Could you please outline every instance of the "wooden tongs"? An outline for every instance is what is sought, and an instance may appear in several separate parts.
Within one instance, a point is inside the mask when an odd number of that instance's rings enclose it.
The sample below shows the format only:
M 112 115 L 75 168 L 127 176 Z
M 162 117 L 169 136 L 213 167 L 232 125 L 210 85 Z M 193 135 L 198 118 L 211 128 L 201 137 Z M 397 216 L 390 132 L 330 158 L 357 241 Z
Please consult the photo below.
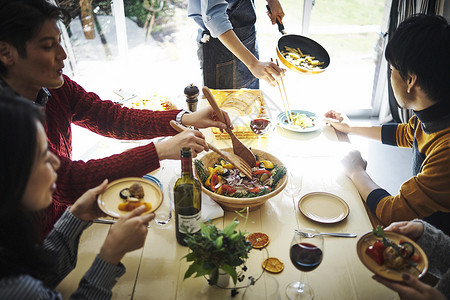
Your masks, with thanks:
M 252 171 L 250 166 L 240 157 L 232 153 L 224 151 L 222 151 L 214 146 L 208 143 L 207 142 L 208 147 L 230 163 L 235 167 L 247 177 L 252 180 Z M 181 125 L 172 119 L 170 122 L 171 127 L 175 129 L 176 131 L 181 132 L 187 129 L 187 128 Z
M 241 158 L 251 167 L 256 167 L 256 158 L 252 151 L 241 142 L 234 134 L 230 128 L 227 128 L 225 131 L 228 133 L 232 141 L 233 149 L 234 154 L 235 154 Z M 226 123 L 225 118 L 222 113 L 214 97 L 209 88 L 205 86 L 203 89 L 203 93 L 216 114 L 221 122 Z

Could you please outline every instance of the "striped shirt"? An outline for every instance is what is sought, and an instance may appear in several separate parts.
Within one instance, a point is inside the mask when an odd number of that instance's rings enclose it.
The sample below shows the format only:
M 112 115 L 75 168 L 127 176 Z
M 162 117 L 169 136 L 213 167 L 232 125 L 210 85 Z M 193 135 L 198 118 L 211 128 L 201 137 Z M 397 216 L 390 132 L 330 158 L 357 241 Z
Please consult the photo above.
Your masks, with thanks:
M 78 248 L 80 237 L 84 229 L 90 226 L 91 222 L 83 222 L 71 214 L 68 208 L 62 216 L 56 223 L 54 228 L 45 240 L 43 246 L 45 250 L 50 252 L 58 261 L 58 266 L 56 274 L 49 274 L 40 280 L 26 274 L 16 275 L 0 279 L 0 299 L 16 300 L 29 299 L 62 299 L 61 294 L 53 289 L 76 267 Z M 111 289 L 125 272 L 125 268 L 121 263 L 118 265 L 112 265 L 102 260 L 97 256 L 89 269 L 80 281 L 78 289 L 72 294 L 70 299 L 110 299 L 112 295 Z

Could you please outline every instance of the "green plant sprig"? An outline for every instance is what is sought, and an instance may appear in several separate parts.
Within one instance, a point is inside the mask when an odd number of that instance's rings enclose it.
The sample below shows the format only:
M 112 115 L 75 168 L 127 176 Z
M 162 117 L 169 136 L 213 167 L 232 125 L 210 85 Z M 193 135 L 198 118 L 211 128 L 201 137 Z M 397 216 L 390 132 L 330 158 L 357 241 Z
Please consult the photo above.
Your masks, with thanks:
M 237 280 L 237 276 L 236 267 L 243 265 L 248 257 L 248 253 L 252 248 L 251 244 L 245 238 L 245 232 L 235 230 L 240 222 L 235 219 L 222 230 L 211 224 L 207 225 L 200 223 L 200 231 L 194 234 L 188 234 L 185 240 L 188 246 L 191 251 L 184 257 L 188 262 L 192 262 L 185 274 L 184 279 L 188 278 L 195 274 L 195 277 L 210 275 L 210 285 L 216 285 L 218 278 L 220 268 L 232 277 L 234 283 L 236 284 Z

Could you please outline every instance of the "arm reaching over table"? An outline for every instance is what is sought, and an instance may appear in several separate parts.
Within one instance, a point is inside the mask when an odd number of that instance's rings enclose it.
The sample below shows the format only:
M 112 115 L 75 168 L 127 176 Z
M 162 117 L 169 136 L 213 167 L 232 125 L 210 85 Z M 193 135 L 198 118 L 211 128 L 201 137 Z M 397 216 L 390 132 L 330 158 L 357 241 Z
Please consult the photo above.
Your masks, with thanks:
M 343 133 L 348 134 L 353 134 L 373 139 L 381 142 L 381 126 L 355 126 L 351 124 L 347 116 L 343 113 L 338 112 L 331 110 L 324 114 L 326 125 L 330 126 Z
M 353 150 L 346 155 L 342 160 L 342 164 L 344 168 L 344 172 L 352 181 L 363 199 L 366 200 L 369 194 L 373 191 L 380 188 L 370 177 L 366 171 L 367 161 L 363 159 L 360 152 L 356 150 Z
M 275 86 L 280 78 L 280 77 L 284 75 L 285 70 L 281 68 L 272 62 L 263 62 L 259 60 L 245 47 L 236 35 L 233 30 L 229 30 L 219 36 L 218 39 L 238 58 L 243 62 L 254 76 L 259 79 L 262 79 L 268 82 L 270 85 Z

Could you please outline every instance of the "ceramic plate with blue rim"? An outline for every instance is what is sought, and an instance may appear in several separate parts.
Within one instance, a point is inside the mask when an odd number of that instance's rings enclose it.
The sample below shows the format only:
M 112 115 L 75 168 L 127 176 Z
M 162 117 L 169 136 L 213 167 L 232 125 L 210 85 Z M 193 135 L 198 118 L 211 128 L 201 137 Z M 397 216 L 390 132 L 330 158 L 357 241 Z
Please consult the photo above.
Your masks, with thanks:
M 162 191 L 163 189 L 163 187 L 161 182 L 155 177 L 151 175 L 146 174 L 141 178 L 149 180 L 153 182 L 159 186 Z
M 299 125 L 290 125 L 288 122 L 285 111 L 278 115 L 276 120 L 278 125 L 285 129 L 295 132 L 310 132 L 318 130 L 321 128 L 320 122 L 315 113 L 309 111 L 303 110 L 291 110 L 291 114 L 292 114 L 295 122 L 307 125 L 303 127 Z

